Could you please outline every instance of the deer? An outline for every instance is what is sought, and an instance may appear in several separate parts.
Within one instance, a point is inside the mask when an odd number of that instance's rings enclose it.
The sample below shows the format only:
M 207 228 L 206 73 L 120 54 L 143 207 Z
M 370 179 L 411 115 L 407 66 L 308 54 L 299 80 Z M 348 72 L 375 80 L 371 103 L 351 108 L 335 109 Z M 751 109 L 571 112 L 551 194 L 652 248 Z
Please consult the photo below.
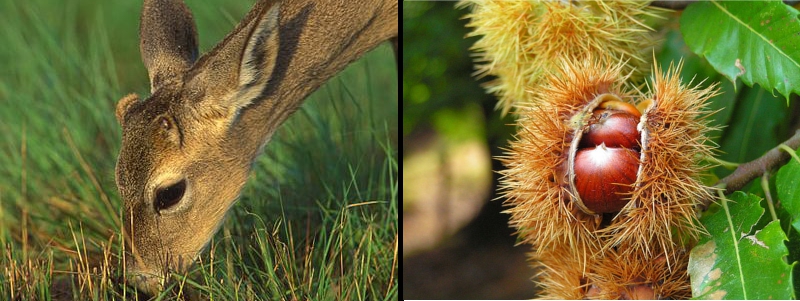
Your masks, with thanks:
M 387 41 L 392 43 L 397 57 L 398 0 L 259 0 L 227 36 L 207 53 L 199 56 L 197 32 L 192 14 L 183 0 L 144 0 L 140 20 L 140 53 L 149 77 L 150 96 L 144 99 L 135 94 L 129 94 L 118 101 L 115 114 L 122 130 L 122 140 L 115 171 L 115 181 L 123 203 L 124 271 L 126 281 L 141 291 L 152 294 L 162 291 L 169 272 L 185 273 L 201 255 L 241 192 L 254 162 L 277 129 L 302 103 L 306 97 L 364 53 Z

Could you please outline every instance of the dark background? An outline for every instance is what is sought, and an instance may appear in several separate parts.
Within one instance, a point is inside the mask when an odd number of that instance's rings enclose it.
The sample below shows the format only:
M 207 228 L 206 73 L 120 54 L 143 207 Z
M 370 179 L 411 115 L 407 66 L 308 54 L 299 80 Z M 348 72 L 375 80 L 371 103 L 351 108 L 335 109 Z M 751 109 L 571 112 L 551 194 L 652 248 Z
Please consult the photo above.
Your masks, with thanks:
M 513 131 L 511 118 L 500 119 L 500 113 L 494 110 L 496 98 L 485 93 L 479 84 L 491 78 L 477 79 L 471 76 L 474 71 L 469 49 L 476 38 L 465 38 L 468 32 L 462 17 L 468 10 L 454 8 L 456 2 L 412 2 L 403 3 L 403 147 L 404 169 L 403 242 L 403 297 L 409 299 L 485 298 L 514 299 L 529 299 L 535 297 L 535 285 L 530 279 L 535 273 L 526 260 L 527 246 L 514 247 L 516 238 L 508 225 L 508 216 L 502 213 L 502 200 L 494 200 L 499 175 L 490 170 L 500 170 L 503 166 L 494 158 L 501 154 Z M 436 182 L 436 196 L 416 201 L 407 199 L 406 187 L 414 182 Z M 414 156 L 433 157 L 438 167 L 427 173 L 411 172 L 414 163 L 407 159 Z M 474 165 L 480 175 L 479 184 L 461 179 L 457 172 L 447 172 L 454 166 Z M 477 148 L 480 156 L 458 156 L 460 150 Z

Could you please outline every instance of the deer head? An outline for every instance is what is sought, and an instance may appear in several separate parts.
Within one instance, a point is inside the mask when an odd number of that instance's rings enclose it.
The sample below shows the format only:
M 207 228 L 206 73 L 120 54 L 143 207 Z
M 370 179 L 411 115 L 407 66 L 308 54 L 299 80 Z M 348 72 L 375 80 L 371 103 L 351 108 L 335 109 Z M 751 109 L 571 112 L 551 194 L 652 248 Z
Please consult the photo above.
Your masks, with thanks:
M 248 176 L 253 161 L 274 132 L 311 92 L 363 53 L 397 34 L 397 2 L 378 0 L 356 1 L 259 1 L 229 35 L 208 53 L 198 58 L 197 35 L 192 15 L 182 0 L 144 0 L 140 27 L 140 52 L 150 80 L 151 95 L 142 101 L 132 93 L 119 101 L 115 114 L 122 128 L 122 144 L 116 168 L 116 180 L 124 205 L 124 230 L 128 279 L 140 289 L 149 292 L 159 291 L 166 271 L 184 271 L 191 265 L 216 231 L 239 194 Z

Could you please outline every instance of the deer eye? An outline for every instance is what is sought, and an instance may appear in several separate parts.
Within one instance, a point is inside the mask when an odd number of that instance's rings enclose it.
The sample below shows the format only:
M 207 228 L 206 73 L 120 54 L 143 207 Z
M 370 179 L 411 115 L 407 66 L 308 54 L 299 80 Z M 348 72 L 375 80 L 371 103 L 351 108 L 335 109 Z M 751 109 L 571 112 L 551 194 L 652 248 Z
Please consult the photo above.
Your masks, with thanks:
M 166 131 L 170 130 L 172 128 L 172 124 L 170 120 L 166 117 L 164 116 L 159 117 L 159 118 L 157 122 L 162 129 Z
M 158 188 L 156 191 L 155 198 L 153 205 L 156 212 L 160 212 L 164 210 L 168 209 L 176 205 L 182 198 L 185 192 L 186 188 L 186 180 L 184 179 L 180 181 L 165 187 Z

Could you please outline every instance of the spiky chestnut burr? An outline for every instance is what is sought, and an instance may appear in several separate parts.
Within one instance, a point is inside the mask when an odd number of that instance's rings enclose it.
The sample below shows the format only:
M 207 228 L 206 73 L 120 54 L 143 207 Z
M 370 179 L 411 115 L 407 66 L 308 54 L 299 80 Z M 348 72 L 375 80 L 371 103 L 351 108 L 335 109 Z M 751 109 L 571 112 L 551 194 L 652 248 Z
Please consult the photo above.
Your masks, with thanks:
M 682 249 L 685 241 L 676 241 L 673 237 L 692 241 L 703 230 L 697 219 L 697 207 L 705 200 L 713 198 L 710 192 L 714 189 L 705 185 L 698 178 L 711 167 L 703 159 L 715 156 L 715 145 L 708 136 L 711 131 L 718 130 L 709 124 L 708 99 L 719 94 L 716 83 L 704 88 L 683 84 L 680 77 L 681 63 L 676 66 L 671 64 L 664 72 L 656 65 L 650 85 L 650 91 L 641 97 L 644 110 L 638 126 L 641 136 L 641 150 L 640 167 L 630 196 L 632 200 L 623 207 L 612 223 L 597 233 L 605 239 L 605 249 L 614 247 L 624 252 L 648 254 L 655 256 L 656 249 L 669 259 L 678 250 Z
M 582 135 L 593 115 L 593 110 L 603 103 L 609 101 L 628 102 L 631 98 L 623 88 L 626 77 L 621 74 L 622 65 L 608 65 L 600 61 L 587 60 L 571 62 L 564 62 L 559 73 L 550 74 L 533 96 L 536 104 L 520 107 L 519 130 L 516 141 L 512 141 L 507 155 L 500 158 L 508 168 L 503 173 L 502 185 L 509 208 L 506 212 L 511 214 L 511 226 L 517 229 L 522 242 L 533 244 L 538 250 L 566 244 L 567 248 L 587 253 L 575 257 L 583 260 L 598 252 L 602 242 L 595 234 L 600 228 L 603 216 L 586 213 L 584 204 L 577 201 L 577 192 L 574 185 L 575 174 L 573 170 L 575 155 Z
M 661 299 L 672 299 L 683 300 L 691 298 L 691 290 L 688 273 L 686 271 L 689 259 L 689 252 L 685 250 L 680 250 L 675 253 L 669 259 L 663 255 L 651 257 L 640 254 L 627 254 L 620 252 L 610 252 L 603 260 L 592 262 L 591 273 L 587 273 L 587 284 L 589 284 L 585 298 L 596 299 L 644 299 L 648 300 Z
M 623 198 L 613 206 L 597 205 L 598 199 L 580 188 L 582 178 L 593 173 L 576 170 L 581 163 L 579 153 L 587 144 L 582 140 L 593 133 L 591 127 L 598 111 L 604 110 L 603 104 L 610 102 L 632 103 L 633 97 L 622 88 L 627 77 L 620 75 L 621 65 L 609 66 L 602 61 L 564 62 L 561 70 L 546 77 L 544 84 L 533 95 L 536 105 L 520 107 L 519 131 L 506 156 L 500 157 L 507 166 L 502 183 L 511 216 L 511 225 L 517 229 L 522 241 L 533 244 L 536 250 L 548 250 L 560 245 L 579 253 L 575 258 L 582 264 L 602 259 L 605 253 L 615 250 L 623 255 L 638 254 L 647 258 L 664 255 L 669 263 L 675 262 L 674 253 L 684 248 L 684 241 L 672 240 L 696 237 L 701 228 L 697 222 L 695 208 L 702 199 L 710 198 L 709 188 L 696 179 L 708 167 L 701 163 L 703 156 L 712 156 L 713 146 L 708 141 L 707 132 L 712 130 L 705 119 L 706 100 L 716 94 L 715 88 L 699 89 L 682 85 L 678 76 L 680 67 L 670 67 L 666 74 L 656 68 L 649 93 L 638 97 L 644 109 L 636 124 L 637 148 L 618 153 L 638 152 L 634 181 L 601 180 L 597 185 L 619 186 L 627 190 L 614 192 Z
M 463 0 L 456 6 L 471 8 L 471 12 L 465 16 L 471 20 L 467 26 L 473 28 L 472 36 L 481 36 L 472 49 L 479 55 L 476 61 L 477 74 L 481 76 L 492 75 L 498 78 L 485 84 L 487 90 L 499 97 L 498 107 L 504 116 L 514 105 L 530 101 L 525 91 L 538 85 L 544 75 L 558 69 L 561 60 L 580 60 L 588 56 L 609 63 L 624 61 L 623 74 L 631 73 L 637 78 L 647 73 L 644 54 L 648 53 L 654 44 L 651 35 L 652 30 L 643 23 L 644 17 L 655 16 L 665 10 L 648 6 L 646 1 L 627 0 L 602 2 L 598 1 L 541 1 L 535 0 L 507 1 Z
M 682 251 L 675 254 L 669 263 L 665 256 L 643 257 L 639 254 L 632 255 L 619 253 L 613 250 L 587 262 L 586 266 L 581 266 L 578 253 L 559 247 L 530 254 L 538 273 L 535 277 L 542 289 L 538 297 L 544 299 L 561 299 L 565 300 L 584 299 L 676 299 L 681 300 L 691 298 L 691 288 L 686 270 L 689 258 L 688 252 Z
M 586 266 L 581 264 L 583 261 L 578 253 L 564 245 L 560 245 L 552 248 L 543 249 L 530 253 L 530 260 L 534 268 L 537 272 L 534 277 L 540 289 L 537 297 L 540 299 L 573 300 L 586 299 L 587 295 L 586 291 L 589 287 L 587 275 L 588 271 Z

